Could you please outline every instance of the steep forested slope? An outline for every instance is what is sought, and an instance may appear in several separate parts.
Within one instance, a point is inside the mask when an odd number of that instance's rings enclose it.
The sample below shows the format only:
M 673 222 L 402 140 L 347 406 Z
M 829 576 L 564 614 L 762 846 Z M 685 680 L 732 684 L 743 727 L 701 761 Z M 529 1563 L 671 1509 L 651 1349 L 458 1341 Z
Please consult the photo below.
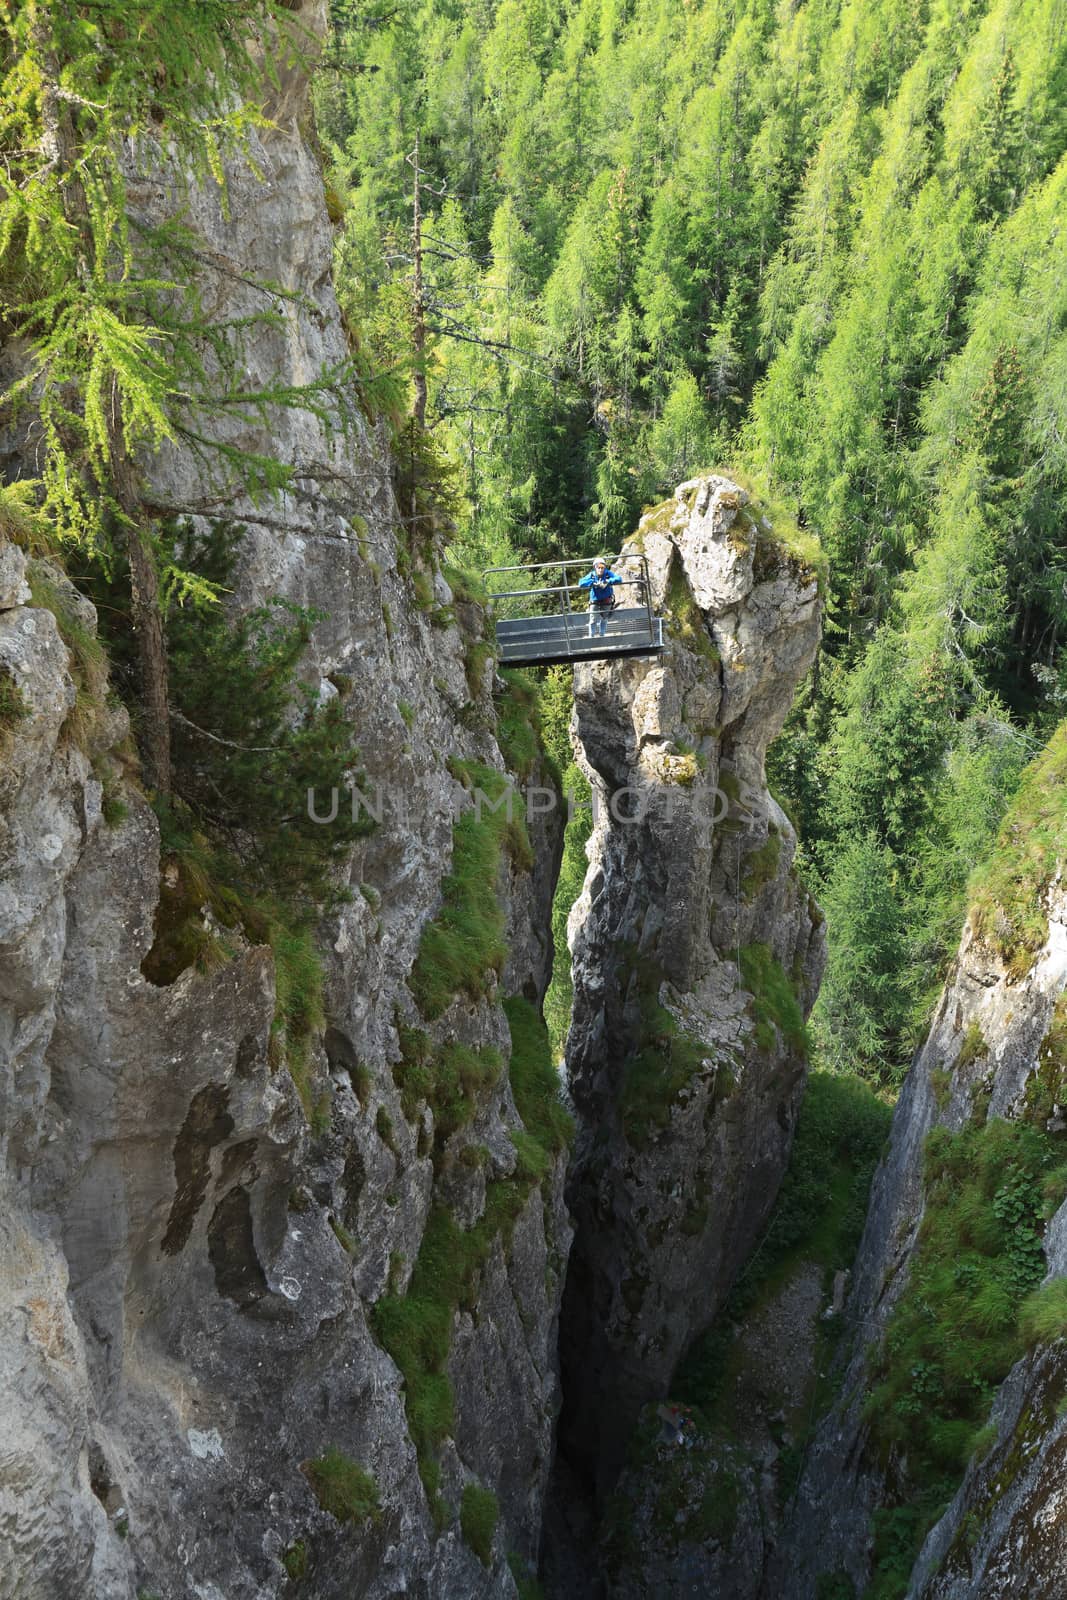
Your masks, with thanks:
M 333 7 L 338 30 L 319 87 L 320 130 L 332 156 L 340 286 L 370 366 L 403 376 L 411 360 L 412 213 L 417 167 L 429 423 L 455 465 L 470 509 L 464 539 L 478 555 L 543 557 L 618 541 L 646 503 L 697 467 L 724 460 L 768 476 L 826 546 L 831 566 L 829 622 L 822 658 L 771 764 L 831 908 L 832 963 L 816 1023 L 828 1057 L 896 1080 L 920 1031 L 945 952 L 955 941 L 969 867 L 986 850 L 1021 767 L 1062 713 L 1060 648 L 1067 611 L 1062 550 L 1067 274 L 1060 217 L 1067 183 L 1067 14 L 1061 0 L 965 4 L 880 0 L 798 5 L 655 0 L 356 0 Z

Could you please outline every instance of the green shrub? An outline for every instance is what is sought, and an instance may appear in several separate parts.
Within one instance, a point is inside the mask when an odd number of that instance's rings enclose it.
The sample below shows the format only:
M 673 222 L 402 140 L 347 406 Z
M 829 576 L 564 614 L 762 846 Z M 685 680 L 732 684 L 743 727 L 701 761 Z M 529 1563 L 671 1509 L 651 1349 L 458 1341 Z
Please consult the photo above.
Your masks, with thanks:
M 430 1020 L 440 1015 L 458 994 L 465 993 L 473 999 L 484 998 L 490 991 L 489 973 L 501 973 L 506 957 L 505 916 L 500 897 L 500 873 L 505 853 L 525 869 L 533 863 L 520 795 L 513 793 L 510 802 L 512 817 L 507 816 L 508 802 L 501 800 L 509 786 L 505 774 L 477 763 L 456 763 L 453 769 L 467 788 L 480 790 L 489 802 L 480 813 L 473 809 L 464 813 L 454 825 L 452 866 L 442 885 L 443 904 L 436 917 L 425 925 L 409 985 L 422 1015 Z M 500 802 L 500 810 L 489 808 Z
M 380 1515 L 380 1500 L 376 1481 L 371 1474 L 340 1451 L 338 1447 L 331 1445 L 321 1457 L 302 1463 L 302 1469 L 322 1509 L 338 1521 L 344 1523 L 377 1520 Z
M 499 1516 L 498 1500 L 493 1492 L 477 1484 L 469 1483 L 463 1489 L 460 1512 L 460 1522 L 463 1538 L 487 1568 L 492 1565 L 492 1544 Z
M 876 1511 L 872 1520 L 874 1539 L 872 1582 L 864 1593 L 864 1600 L 899 1600 L 906 1592 L 922 1536 L 924 1513 L 918 1506 L 901 1505 L 893 1507 L 884 1507 Z
M 779 1032 L 785 1044 L 805 1058 L 808 1052 L 808 1038 L 800 1005 L 789 978 L 768 945 L 757 942 L 741 949 L 739 953 L 740 968 L 744 984 L 753 997 L 752 1009 L 755 1022 L 755 1040 L 760 1048 L 769 1051 L 777 1046 Z
M 238 615 L 222 607 L 173 607 L 168 618 L 171 698 L 178 716 L 173 731 L 174 791 L 202 829 L 220 840 L 240 863 L 247 890 L 271 895 L 314 913 L 345 898 L 336 881 L 335 869 L 374 825 L 371 818 L 341 803 L 334 822 L 319 825 L 308 814 L 308 790 L 322 797 L 356 774 L 354 733 L 337 698 L 319 706 L 317 690 L 299 680 L 299 663 L 321 614 L 278 599 Z M 242 530 L 218 527 L 202 539 L 180 532 L 185 562 L 216 584 L 230 583 Z
M 826 1573 L 819 1575 L 816 1582 L 816 1593 L 815 1600 L 856 1600 L 856 1589 L 850 1577 L 843 1570 L 832 1574 Z

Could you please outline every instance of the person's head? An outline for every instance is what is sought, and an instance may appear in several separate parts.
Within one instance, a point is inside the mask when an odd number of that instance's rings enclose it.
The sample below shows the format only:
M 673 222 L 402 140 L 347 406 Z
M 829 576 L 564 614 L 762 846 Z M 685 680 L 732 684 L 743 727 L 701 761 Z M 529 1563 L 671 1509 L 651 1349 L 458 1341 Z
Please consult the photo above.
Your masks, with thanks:
M 594 570 L 600 573 L 606 570 L 607 563 L 603 557 L 599 557 L 594 560 Z

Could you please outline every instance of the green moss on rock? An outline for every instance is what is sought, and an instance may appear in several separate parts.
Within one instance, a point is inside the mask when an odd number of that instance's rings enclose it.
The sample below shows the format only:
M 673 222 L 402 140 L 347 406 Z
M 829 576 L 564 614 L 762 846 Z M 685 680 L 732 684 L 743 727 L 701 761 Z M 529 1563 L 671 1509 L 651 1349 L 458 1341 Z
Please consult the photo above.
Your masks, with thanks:
M 669 1127 L 671 1110 L 679 1094 L 698 1074 L 710 1071 L 713 1078 L 713 1101 L 716 1105 L 732 1093 L 736 1082 L 728 1064 L 717 1061 L 707 1043 L 689 1034 L 658 999 L 663 974 L 650 961 L 641 972 L 638 991 L 639 1017 L 638 1046 L 624 1066 L 618 1107 L 627 1141 L 637 1149 L 645 1148 L 657 1132 Z
M 705 619 L 692 593 L 683 568 L 680 555 L 675 551 L 672 556 L 667 593 L 667 611 L 671 632 L 681 643 L 701 657 L 711 667 L 717 667 L 721 659 L 719 652 L 709 634 Z

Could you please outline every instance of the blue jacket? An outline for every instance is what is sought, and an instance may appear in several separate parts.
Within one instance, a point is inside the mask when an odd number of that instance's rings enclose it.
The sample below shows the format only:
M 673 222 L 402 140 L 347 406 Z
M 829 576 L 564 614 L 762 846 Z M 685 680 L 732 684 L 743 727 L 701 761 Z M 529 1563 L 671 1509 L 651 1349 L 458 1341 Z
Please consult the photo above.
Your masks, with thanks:
M 590 605 L 595 606 L 607 606 L 613 604 L 614 598 L 612 586 L 624 581 L 608 569 L 599 577 L 594 570 L 580 581 L 579 588 L 590 590 Z

